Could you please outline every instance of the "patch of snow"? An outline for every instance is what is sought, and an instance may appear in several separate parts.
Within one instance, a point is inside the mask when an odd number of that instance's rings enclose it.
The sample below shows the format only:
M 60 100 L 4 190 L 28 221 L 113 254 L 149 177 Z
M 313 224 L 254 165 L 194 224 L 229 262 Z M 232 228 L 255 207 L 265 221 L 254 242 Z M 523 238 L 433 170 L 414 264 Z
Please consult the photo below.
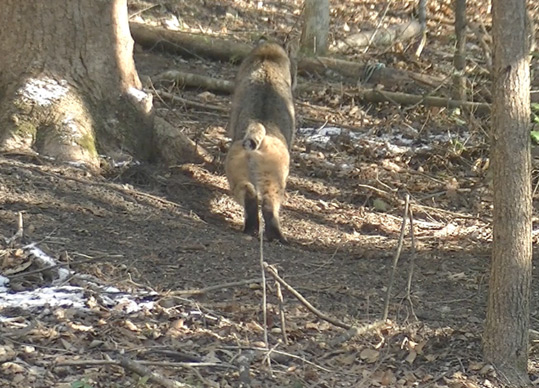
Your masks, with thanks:
M 364 144 L 385 148 L 387 152 L 396 155 L 400 155 L 409 152 L 414 152 L 420 150 L 430 150 L 434 144 L 448 142 L 456 140 L 464 142 L 469 135 L 466 133 L 459 135 L 454 135 L 447 133 L 436 135 L 432 135 L 424 141 L 406 137 L 401 133 L 382 134 L 377 136 L 368 133 L 361 133 L 350 131 L 346 131 L 341 128 L 335 127 L 323 127 L 319 128 L 300 128 L 297 133 L 305 139 L 306 143 L 316 146 L 323 150 L 329 149 L 335 142 L 336 137 L 346 134 L 353 145 L 360 146 L 360 141 Z
M 44 287 L 33 290 L 21 291 L 13 293 L 5 292 L 0 292 L 0 311 L 7 308 L 13 308 L 30 309 L 42 307 L 62 307 L 85 308 L 86 300 L 83 289 L 79 287 L 66 286 L 60 287 Z
M 34 102 L 41 106 L 48 106 L 66 95 L 68 91 L 67 80 L 57 81 L 49 77 L 45 77 L 40 79 L 29 79 L 20 91 L 22 97 Z
M 56 264 L 55 260 L 45 253 L 33 243 L 23 246 L 23 250 L 27 251 L 32 255 L 39 261 L 40 261 L 40 266 L 44 267 L 45 266 L 51 266 L 56 265 Z
M 134 87 L 130 87 L 127 92 L 128 92 L 128 94 L 132 96 L 139 102 L 141 102 L 145 100 L 148 96 L 148 94 L 141 90 Z
M 30 310 L 42 310 L 52 307 L 67 307 L 85 310 L 89 310 L 87 305 L 88 299 L 88 286 L 101 297 L 101 302 L 109 308 L 114 308 L 127 314 L 146 309 L 154 309 L 156 293 L 142 290 L 136 293 L 123 292 L 116 287 L 99 284 L 98 279 L 88 275 L 77 275 L 71 270 L 64 268 L 57 268 L 58 278 L 49 286 L 29 290 L 14 292 L 8 288 L 9 278 L 0 275 L 0 322 L 5 318 L 1 314 L 2 309 L 16 308 Z M 56 265 L 56 261 L 32 243 L 23 247 L 34 259 L 43 268 Z M 72 275 L 85 282 L 86 287 L 74 286 L 63 283 Z
M 0 293 L 2 292 L 6 292 L 7 290 L 7 288 L 6 288 L 9 283 L 9 279 L 8 278 L 1 275 L 0 276 Z

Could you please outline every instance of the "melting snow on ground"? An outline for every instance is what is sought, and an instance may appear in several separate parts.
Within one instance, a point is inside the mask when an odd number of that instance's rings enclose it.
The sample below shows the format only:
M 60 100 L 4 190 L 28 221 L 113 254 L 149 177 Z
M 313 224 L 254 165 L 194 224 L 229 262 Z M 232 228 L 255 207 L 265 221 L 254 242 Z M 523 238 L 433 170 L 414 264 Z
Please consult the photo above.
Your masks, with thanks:
M 297 133 L 305 139 L 306 143 L 317 147 L 324 150 L 330 149 L 335 143 L 337 138 L 344 136 L 348 137 L 352 144 L 359 145 L 360 141 L 367 144 L 375 146 L 382 146 L 391 154 L 398 155 L 413 151 L 423 150 L 427 150 L 431 148 L 433 144 L 443 142 L 449 142 L 457 140 L 464 142 L 467 136 L 466 134 L 462 135 L 454 135 L 447 133 L 436 135 L 431 135 L 427 141 L 416 140 L 408 138 L 399 133 L 385 134 L 374 136 L 369 132 L 360 133 L 347 130 L 337 127 L 331 127 L 325 126 L 318 128 L 300 128 Z
M 84 310 L 89 310 L 88 303 L 88 288 L 66 284 L 67 277 L 76 277 L 91 286 L 92 292 L 99 294 L 102 304 L 110 308 L 116 308 L 129 314 L 144 309 L 153 309 L 157 293 L 142 291 L 137 295 L 124 292 L 115 287 L 98 284 L 98 280 L 88 275 L 77 275 L 73 271 L 63 268 L 54 268 L 58 278 L 49 286 L 34 289 L 15 292 L 9 289 L 9 278 L 0 275 L 0 321 L 6 318 L 1 314 L 2 310 L 15 308 L 27 310 L 39 310 L 54 307 L 74 308 Z M 22 248 L 31 255 L 41 268 L 53 267 L 57 265 L 56 261 L 45 253 L 33 243 Z

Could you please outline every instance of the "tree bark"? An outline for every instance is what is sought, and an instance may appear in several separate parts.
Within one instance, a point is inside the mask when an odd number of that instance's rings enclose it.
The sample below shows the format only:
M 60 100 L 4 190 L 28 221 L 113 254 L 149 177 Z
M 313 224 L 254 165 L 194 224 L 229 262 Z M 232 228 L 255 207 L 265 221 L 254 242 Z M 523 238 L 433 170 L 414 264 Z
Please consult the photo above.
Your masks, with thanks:
M 300 46 L 303 54 L 312 56 L 313 55 L 323 55 L 327 52 L 328 44 L 329 27 L 330 15 L 329 0 L 305 0 L 303 19 L 303 23 Z
M 466 62 L 466 30 L 467 26 L 466 7 L 466 0 L 454 0 L 455 18 L 455 24 L 456 44 L 453 62 L 455 69 L 455 73 L 453 77 L 453 98 L 459 100 L 466 100 L 466 78 L 465 74 Z
M 151 150 L 151 134 L 153 122 L 151 95 L 142 92 L 132 55 L 133 43 L 129 30 L 126 0 L 49 0 L 45 2 L 34 1 L 4 0 L 0 9 L 0 70 L 0 150 L 29 149 L 61 161 L 81 162 L 96 169 L 99 165 L 98 155 L 103 153 L 119 158 L 130 156 L 142 159 L 148 158 Z
M 531 198 L 530 135 L 529 131 L 530 115 L 530 104 L 529 89 L 530 83 L 528 45 L 526 34 L 526 0 L 493 0 L 494 83 L 493 88 L 494 107 L 492 118 L 492 147 L 491 151 L 494 195 L 493 200 L 493 246 L 489 288 L 489 296 L 484 336 L 484 354 L 486 359 L 493 364 L 509 387 L 529 386 L 530 382 L 527 373 L 532 253 L 531 234 L 531 224 L 532 205 Z
M 427 35 L 427 12 L 426 8 L 427 0 L 419 0 L 418 3 L 417 17 L 420 25 L 420 30 L 421 38 L 419 44 L 418 44 L 415 52 L 415 56 L 418 57 L 420 56 L 424 47 L 426 43 Z

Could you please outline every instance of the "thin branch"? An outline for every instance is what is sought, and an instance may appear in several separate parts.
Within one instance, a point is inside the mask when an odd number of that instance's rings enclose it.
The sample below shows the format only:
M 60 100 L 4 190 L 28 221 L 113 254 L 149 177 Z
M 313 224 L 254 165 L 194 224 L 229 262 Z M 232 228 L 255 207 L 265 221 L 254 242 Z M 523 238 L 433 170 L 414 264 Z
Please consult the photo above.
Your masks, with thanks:
M 149 380 L 159 384 L 166 388 L 190 388 L 194 386 L 176 381 L 165 377 L 157 373 L 152 371 L 148 368 L 135 361 L 126 358 L 122 358 L 118 364 L 125 369 L 134 372 L 139 375 L 143 377 L 148 377 Z
M 411 299 L 411 287 L 415 264 L 416 250 L 414 231 L 414 224 L 413 211 L 410 205 L 408 216 L 409 216 L 410 226 L 411 251 L 410 264 L 407 285 L 406 297 L 409 303 L 413 317 L 417 320 L 417 317 L 414 310 L 413 303 Z
M 384 306 L 384 310 L 382 320 L 383 321 L 387 320 L 389 308 L 389 301 L 398 262 L 401 252 L 403 243 L 405 230 L 406 226 L 406 222 L 408 217 L 409 199 L 410 199 L 409 194 L 406 194 L 405 203 L 405 208 L 403 216 L 400 234 L 398 244 L 397 250 L 393 261 L 392 270 L 390 274 L 389 285 L 388 283 L 386 294 Z
M 205 110 L 209 110 L 221 112 L 227 112 L 228 114 L 229 109 L 224 107 L 206 103 L 201 103 L 183 98 L 171 93 L 159 90 L 156 89 L 154 93 L 161 97 L 166 98 L 175 102 L 178 102 L 188 106 Z
M 284 344 L 288 344 L 288 340 L 286 330 L 286 320 L 284 306 L 284 301 L 281 289 L 281 287 L 280 283 L 276 281 L 275 283 L 276 287 L 276 292 L 278 300 L 278 304 L 280 317 L 281 328 L 283 340 Z
M 123 257 L 123 255 L 112 255 L 107 257 L 84 259 L 85 260 L 74 261 L 66 263 L 60 263 L 53 265 L 30 271 L 25 272 L 21 272 L 13 275 L 6 276 L 11 280 L 36 274 L 63 267 L 88 263 L 91 262 L 93 263 L 104 260 L 107 260 L 113 257 Z
M 21 240 L 24 234 L 24 226 L 23 221 L 22 212 L 18 212 L 18 220 L 17 224 L 18 226 L 17 231 L 11 238 L 7 239 L 6 240 L 6 244 L 8 247 L 12 246 L 15 242 Z
M 262 223 L 259 223 L 259 240 L 260 266 L 262 278 L 262 304 L 263 318 L 264 340 L 265 348 L 269 349 L 268 335 L 267 320 L 267 289 L 265 271 L 265 266 L 268 265 L 264 262 L 263 239 L 263 228 Z M 268 364 L 268 367 L 271 368 L 271 361 L 269 356 L 267 360 Z
M 251 279 L 247 279 L 239 281 L 232 282 L 210 286 L 198 289 L 183 290 L 175 291 L 170 292 L 171 295 L 175 296 L 196 295 L 200 295 L 208 293 L 214 291 L 222 289 L 241 286 L 254 283 L 259 283 L 263 282 L 263 278 L 253 278 Z
M 350 325 L 328 316 L 317 309 L 309 302 L 297 291 L 279 276 L 275 270 L 275 269 L 266 263 L 263 263 L 264 267 L 272 276 L 278 282 L 297 299 L 310 311 L 320 318 L 336 326 L 343 328 L 347 330 L 353 326 Z

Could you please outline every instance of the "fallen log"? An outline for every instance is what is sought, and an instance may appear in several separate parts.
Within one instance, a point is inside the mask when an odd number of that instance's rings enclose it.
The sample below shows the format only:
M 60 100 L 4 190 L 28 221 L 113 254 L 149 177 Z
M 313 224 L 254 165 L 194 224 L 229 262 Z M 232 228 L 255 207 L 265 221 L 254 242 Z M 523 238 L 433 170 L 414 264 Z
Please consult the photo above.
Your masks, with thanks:
M 235 63 L 241 61 L 250 51 L 252 46 L 215 37 L 168 30 L 162 28 L 131 22 L 130 29 L 135 42 L 146 48 L 158 48 L 187 57 L 201 57 Z M 441 78 L 386 67 L 382 65 L 376 66 L 361 62 L 354 62 L 326 57 L 303 57 L 298 59 L 298 73 L 325 76 L 332 73 L 337 74 L 349 79 L 354 83 L 360 82 L 372 84 L 380 84 L 388 88 L 403 87 L 419 83 L 424 86 L 437 87 L 445 81 Z
M 340 41 L 337 41 L 335 45 L 329 49 L 333 51 L 343 51 L 350 48 L 364 48 L 369 46 L 382 47 L 392 46 L 394 43 L 406 41 L 420 35 L 422 31 L 421 25 L 417 20 L 412 20 L 402 24 L 390 26 L 386 28 L 382 28 L 364 31 L 351 35 Z
M 212 36 L 192 34 L 178 31 L 173 31 L 158 27 L 150 26 L 141 23 L 129 22 L 131 34 L 135 42 L 146 48 L 159 48 L 166 51 L 189 57 L 201 57 L 224 61 L 239 62 L 249 53 L 252 48 L 250 45 L 226 40 Z
M 358 98 L 363 101 L 374 103 L 391 102 L 404 106 L 419 105 L 452 108 L 450 109 L 459 108 L 481 115 L 490 113 L 490 104 L 455 100 L 445 97 L 425 95 L 418 95 L 399 92 L 393 92 L 376 89 L 357 87 L 355 88 L 348 88 L 344 93 Z M 197 88 L 206 88 L 210 91 L 225 93 L 233 93 L 233 82 L 216 79 L 209 77 L 171 70 L 156 76 L 151 80 L 156 84 L 163 80 L 179 83 L 186 87 Z M 321 88 L 307 84 L 299 84 L 296 90 L 298 94 L 315 91 L 320 91 Z M 331 86 L 325 86 L 323 88 L 328 93 L 342 93 L 342 89 L 333 91 Z M 203 104 L 205 108 L 208 108 L 207 104 Z M 217 110 L 223 109 L 219 107 Z M 168 98 L 172 97 L 167 95 Z
M 367 89 L 359 88 L 353 95 L 364 101 L 373 102 L 392 102 L 401 105 L 421 105 L 435 107 L 443 107 L 453 109 L 460 108 L 466 111 L 481 115 L 489 114 L 491 110 L 490 104 L 456 100 L 450 98 L 426 95 L 424 96 L 414 95 L 405 93 L 384 91 L 376 89 Z
M 174 70 L 170 70 L 159 74 L 159 75 L 152 77 L 152 82 L 155 84 L 166 82 L 172 82 L 181 87 L 186 87 L 197 88 L 197 87 L 214 92 L 228 94 L 232 93 L 234 87 L 234 83 L 228 80 L 218 79 L 206 76 Z

